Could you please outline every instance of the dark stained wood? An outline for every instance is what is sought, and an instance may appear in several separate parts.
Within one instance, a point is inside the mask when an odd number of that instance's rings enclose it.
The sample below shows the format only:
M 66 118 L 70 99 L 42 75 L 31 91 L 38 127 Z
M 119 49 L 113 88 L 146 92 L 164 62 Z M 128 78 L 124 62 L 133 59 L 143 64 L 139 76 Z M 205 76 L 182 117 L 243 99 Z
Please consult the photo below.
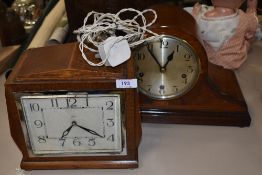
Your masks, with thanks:
M 174 35 L 187 41 L 196 51 L 199 56 L 201 63 L 201 68 L 202 70 L 198 82 L 190 92 L 184 96 L 174 100 L 154 100 L 140 93 L 140 105 L 142 120 L 143 122 L 162 123 L 192 124 L 215 125 L 240 126 L 249 126 L 251 119 L 248 112 L 247 106 L 244 99 L 235 76 L 231 70 L 226 70 L 221 67 L 208 63 L 205 51 L 197 38 L 196 31 L 197 29 L 195 20 L 185 11 L 177 7 L 170 5 L 159 5 L 151 7 L 156 10 L 158 15 L 158 19 L 155 24 L 151 27 L 152 30 L 160 34 Z
M 66 9 L 68 18 L 69 28 L 70 32 L 77 29 L 83 25 L 83 21 L 86 16 L 88 12 L 95 11 L 103 13 L 116 13 L 120 10 L 124 8 L 134 8 L 140 10 L 147 8 L 152 5 L 161 3 L 166 2 L 170 2 L 170 0 L 87 0 L 65 0 Z
M 192 36 L 197 37 L 197 27 L 196 22 L 193 17 L 189 13 L 185 12 L 182 8 L 175 5 L 169 4 L 159 4 L 151 6 L 148 8 L 154 9 L 157 13 L 158 16 L 156 21 L 150 28 L 154 30 L 155 29 L 160 29 L 156 32 L 160 33 L 165 32 L 169 32 L 165 30 L 171 30 L 173 31 L 185 33 Z M 145 14 L 147 18 L 148 21 L 151 21 L 153 16 L 152 15 L 152 14 L 147 13 L 149 14 Z
M 116 89 L 115 80 L 121 78 L 125 79 L 134 78 L 133 59 L 115 68 L 107 67 L 91 67 L 83 60 L 77 43 L 72 43 L 63 45 L 53 46 L 29 50 L 22 55 L 8 79 L 5 85 L 6 100 L 8 111 L 11 135 L 14 141 L 23 155 L 21 164 L 21 168 L 26 170 L 37 169 L 67 169 L 90 168 L 134 168 L 138 167 L 138 155 L 137 151 L 141 135 L 141 124 L 139 112 L 139 101 L 136 89 Z M 16 93 L 30 93 L 39 92 L 54 93 L 59 91 L 80 92 L 84 92 L 101 91 L 105 93 L 110 92 L 118 92 L 122 94 L 125 107 L 125 116 L 124 123 L 126 130 L 126 139 L 127 155 L 97 156 L 72 156 L 68 155 L 64 156 L 37 156 L 32 154 L 30 149 L 26 143 L 28 138 L 22 133 L 26 133 L 21 109 L 17 106 Z M 94 54 L 88 53 L 89 58 L 94 58 Z

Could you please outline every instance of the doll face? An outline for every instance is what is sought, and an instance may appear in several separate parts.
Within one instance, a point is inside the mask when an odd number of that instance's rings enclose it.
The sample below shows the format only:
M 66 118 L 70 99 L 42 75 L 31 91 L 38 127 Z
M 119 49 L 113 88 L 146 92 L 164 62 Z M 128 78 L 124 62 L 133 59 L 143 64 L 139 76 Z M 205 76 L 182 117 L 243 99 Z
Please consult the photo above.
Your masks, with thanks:
M 229 0 L 231 1 L 225 0 L 212 0 L 212 2 L 213 6 L 218 7 L 223 7 L 233 9 L 238 9 L 245 0 Z

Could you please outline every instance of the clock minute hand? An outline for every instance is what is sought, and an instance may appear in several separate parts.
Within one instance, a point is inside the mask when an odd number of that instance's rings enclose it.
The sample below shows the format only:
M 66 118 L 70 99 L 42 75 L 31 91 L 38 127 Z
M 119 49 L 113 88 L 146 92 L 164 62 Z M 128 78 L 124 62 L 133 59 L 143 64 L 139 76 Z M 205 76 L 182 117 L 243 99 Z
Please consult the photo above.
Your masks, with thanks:
M 166 70 L 166 68 L 169 62 L 173 60 L 174 50 L 169 56 L 168 54 L 167 61 L 163 67 L 161 68 L 165 70 Z
M 152 51 L 149 47 L 149 45 L 147 45 L 147 49 L 149 52 L 151 56 L 152 56 L 159 66 L 159 67 L 161 71 L 162 67 L 161 64 L 160 64 L 155 56 Z
M 75 125 L 82 129 L 94 135 L 98 136 L 102 138 L 104 138 L 104 136 L 102 136 L 96 132 L 92 130 L 81 126 L 77 124 Z

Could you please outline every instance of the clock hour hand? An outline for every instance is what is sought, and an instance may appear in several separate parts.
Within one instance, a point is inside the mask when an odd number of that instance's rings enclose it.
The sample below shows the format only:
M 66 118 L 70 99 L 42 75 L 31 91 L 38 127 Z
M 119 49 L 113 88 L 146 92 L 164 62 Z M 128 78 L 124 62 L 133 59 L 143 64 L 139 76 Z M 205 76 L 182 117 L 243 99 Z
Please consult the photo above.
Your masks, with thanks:
M 169 62 L 173 60 L 174 50 L 169 56 L 168 54 L 167 61 L 165 64 L 161 69 L 161 70 L 166 71 L 166 68 Z
M 104 136 L 102 136 L 96 132 L 90 129 L 84 127 L 77 124 L 75 125 L 82 129 L 94 135 L 98 136 L 102 138 L 104 138 Z
M 75 126 L 76 123 L 74 122 L 72 122 L 72 125 L 63 132 L 62 135 L 61 139 L 68 135 L 73 126 Z
M 150 54 L 157 63 L 159 65 L 160 71 L 162 68 L 162 66 L 161 65 L 155 56 L 152 51 L 153 50 L 149 48 L 149 45 L 147 45 L 147 49 Z

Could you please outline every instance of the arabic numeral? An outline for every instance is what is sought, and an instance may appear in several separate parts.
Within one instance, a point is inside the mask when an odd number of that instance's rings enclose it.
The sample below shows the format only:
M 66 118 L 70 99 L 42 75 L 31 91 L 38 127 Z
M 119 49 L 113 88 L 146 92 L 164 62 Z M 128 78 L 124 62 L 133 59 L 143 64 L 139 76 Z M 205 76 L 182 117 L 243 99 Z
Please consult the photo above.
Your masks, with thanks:
M 165 95 L 165 86 L 164 85 L 160 85 L 159 88 L 159 94 L 163 95 L 164 93 Z
M 30 109 L 33 113 L 35 111 L 36 112 L 40 110 L 40 107 L 38 103 L 30 103 Z
M 182 79 L 183 77 L 183 83 L 186 84 L 187 84 L 187 75 L 186 74 L 182 74 L 181 77 Z
M 115 123 L 114 124 L 114 119 L 107 119 L 107 126 L 109 127 L 113 127 Z
M 74 98 L 67 98 L 66 100 L 67 106 L 68 108 L 72 108 L 76 107 L 77 100 Z
M 177 94 L 179 90 L 178 87 L 178 86 L 173 86 L 174 89 Z
M 73 145 L 75 146 L 79 146 L 83 143 L 81 143 L 79 138 L 77 137 L 76 136 L 73 140 Z
M 187 71 L 188 73 L 192 73 L 194 70 L 192 66 L 188 66 Z
M 179 52 L 179 45 L 176 46 L 176 51 Z
M 95 146 L 96 145 L 95 138 L 91 138 L 89 139 L 88 140 L 88 145 L 91 146 Z
M 86 106 L 89 106 L 88 98 L 86 98 Z
M 64 147 L 66 140 L 65 138 L 60 138 L 59 141 L 61 142 L 61 146 Z
M 107 106 L 106 110 L 113 110 L 113 101 L 107 101 L 106 104 L 106 108 Z
M 115 138 L 114 139 L 114 134 L 113 134 L 108 137 L 107 138 L 108 141 L 114 142 Z
M 35 119 L 34 124 L 37 128 L 42 128 L 43 126 L 43 122 L 40 120 L 36 120 Z
M 190 61 L 191 57 L 191 55 L 187 53 L 184 55 L 185 61 Z
M 165 39 L 160 39 L 160 48 L 168 48 L 168 43 L 169 45 L 168 41 L 164 40 Z
M 51 99 L 51 106 L 54 107 L 59 107 L 58 102 L 59 101 L 55 98 L 53 99 Z
M 41 143 L 46 143 L 46 139 L 45 136 L 38 136 L 38 142 Z
M 121 85 L 124 86 L 130 86 L 131 85 L 130 81 L 121 81 Z

